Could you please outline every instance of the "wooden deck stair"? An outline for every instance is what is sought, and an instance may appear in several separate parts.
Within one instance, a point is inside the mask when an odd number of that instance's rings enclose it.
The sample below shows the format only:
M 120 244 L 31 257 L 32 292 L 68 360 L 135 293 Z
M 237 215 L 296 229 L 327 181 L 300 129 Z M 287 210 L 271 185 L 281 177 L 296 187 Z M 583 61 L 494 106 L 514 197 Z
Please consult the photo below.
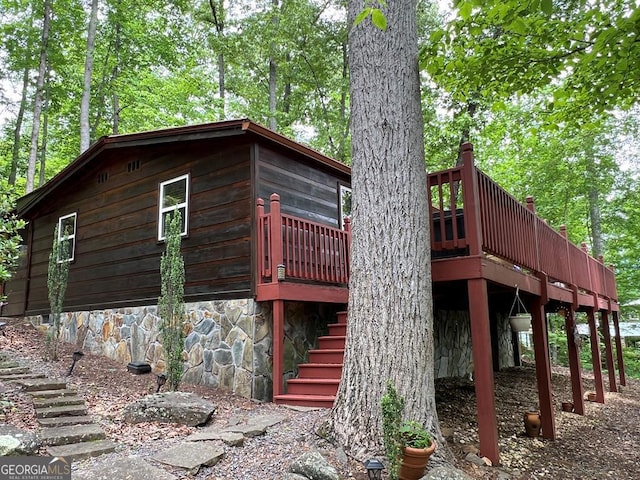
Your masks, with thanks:
M 318 348 L 309 352 L 309 363 L 298 365 L 298 378 L 287 380 L 287 393 L 273 397 L 275 402 L 281 404 L 331 408 L 338 390 L 342 369 L 346 335 L 346 326 L 347 312 L 338 312 L 338 323 L 329 325 L 329 335 L 318 338 Z

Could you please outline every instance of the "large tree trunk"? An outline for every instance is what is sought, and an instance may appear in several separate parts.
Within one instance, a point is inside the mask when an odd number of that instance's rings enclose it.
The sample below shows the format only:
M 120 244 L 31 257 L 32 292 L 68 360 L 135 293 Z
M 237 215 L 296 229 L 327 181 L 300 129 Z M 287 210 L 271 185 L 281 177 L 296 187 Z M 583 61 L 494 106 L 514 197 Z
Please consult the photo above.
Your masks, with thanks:
M 277 120 L 276 116 L 277 110 L 277 65 L 275 57 L 274 59 L 275 49 L 275 42 L 271 42 L 271 54 L 269 60 L 269 128 L 273 130 L 277 130 Z M 272 21 L 277 27 L 278 21 L 278 16 L 276 11 L 278 7 L 279 0 L 272 0 L 274 14 Z
M 47 67 L 47 54 L 50 24 L 51 8 L 49 0 L 44 0 L 44 14 L 43 27 L 41 41 L 39 67 L 34 104 L 33 122 L 31 140 L 31 145 L 27 168 L 27 175 L 25 193 L 29 193 L 34 189 L 34 185 L 38 148 L 38 144 L 40 129 L 40 120 L 43 104 L 43 93 Z
M 380 451 L 382 438 L 381 400 L 387 381 L 391 381 L 400 394 L 406 398 L 405 418 L 421 422 L 439 435 L 434 392 L 433 325 L 428 212 L 419 83 L 415 0 L 393 0 L 385 12 L 388 23 L 387 31 L 376 29 L 368 19 L 351 29 L 349 44 L 352 119 L 351 123 L 352 143 L 353 230 L 347 342 L 341 383 L 331 416 L 331 425 L 337 439 L 358 457 Z M 361 0 L 349 0 L 349 21 L 350 26 L 363 6 Z
M 50 90 L 48 87 L 45 91 L 45 95 L 43 101 L 42 128 L 41 139 L 41 144 L 39 150 L 39 168 L 38 187 L 44 185 L 46 178 L 46 158 L 47 154 L 48 132 L 49 115 L 50 95 Z M 49 71 L 47 71 L 47 83 L 49 83 Z
M 213 0 L 209 0 L 209 5 L 212 13 L 213 21 L 216 31 L 216 33 L 222 43 L 223 40 L 225 19 L 224 2 L 215 3 Z M 222 102 L 223 115 L 226 119 L 225 82 L 225 64 L 224 55 L 221 50 L 218 54 L 217 66 L 218 72 L 219 95 Z
M 345 162 L 346 156 L 346 148 L 350 126 L 349 118 L 350 119 L 349 113 L 347 110 L 347 96 L 348 92 L 345 86 L 348 80 L 348 68 L 347 45 L 346 41 L 343 41 L 341 46 L 342 48 L 342 80 L 340 98 L 340 124 L 343 129 L 339 141 L 337 153 L 338 160 Z
M 593 138 L 588 138 L 585 143 L 585 152 L 586 172 L 588 196 L 588 203 L 593 256 L 596 257 L 603 255 L 603 241 L 601 225 L 600 199 L 599 188 L 599 176 L 598 168 L 595 157 L 595 147 Z
M 98 0 L 92 0 L 91 9 L 87 34 L 87 42 L 84 72 L 84 78 L 80 112 L 80 154 L 90 147 L 90 124 L 89 120 L 91 89 L 91 81 L 94 61 L 95 39 L 97 23 Z
M 29 67 L 25 66 L 23 74 L 22 94 L 14 132 L 14 137 L 11 168 L 8 181 L 9 185 L 15 185 L 17 175 L 19 159 L 21 134 L 22 125 L 26 108 L 29 83 Z

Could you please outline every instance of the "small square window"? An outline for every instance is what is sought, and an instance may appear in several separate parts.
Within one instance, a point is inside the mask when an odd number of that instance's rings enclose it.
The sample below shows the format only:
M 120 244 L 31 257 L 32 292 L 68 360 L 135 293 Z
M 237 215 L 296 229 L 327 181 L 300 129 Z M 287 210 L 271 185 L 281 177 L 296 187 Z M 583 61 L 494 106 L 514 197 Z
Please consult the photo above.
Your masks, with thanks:
M 166 225 L 171 214 L 176 210 L 180 212 L 182 220 L 182 236 L 186 235 L 188 230 L 188 210 L 189 188 L 189 175 L 187 174 L 160 184 L 159 204 L 160 206 L 158 224 L 158 240 L 165 240 Z
M 344 227 L 344 221 L 345 217 L 351 218 L 352 208 L 352 189 L 344 185 L 340 184 L 339 187 L 339 195 L 340 205 L 339 216 L 340 214 L 339 223 L 342 229 Z
M 74 260 L 76 239 L 76 223 L 77 215 L 76 213 L 72 213 L 59 218 L 58 225 L 58 241 L 66 246 L 66 258 L 58 257 L 58 262 L 66 261 L 70 262 Z

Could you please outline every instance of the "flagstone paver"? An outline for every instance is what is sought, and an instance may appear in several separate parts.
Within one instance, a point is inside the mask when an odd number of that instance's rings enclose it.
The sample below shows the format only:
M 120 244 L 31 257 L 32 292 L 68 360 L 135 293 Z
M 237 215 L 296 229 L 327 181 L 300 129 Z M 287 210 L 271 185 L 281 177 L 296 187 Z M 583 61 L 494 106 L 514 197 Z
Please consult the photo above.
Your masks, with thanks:
M 74 443 L 87 442 L 97 440 L 101 440 L 105 438 L 105 433 L 97 424 L 82 424 L 80 425 L 74 425 L 54 427 L 44 428 L 38 433 L 38 438 L 46 445 L 53 446 L 66 445 Z
M 127 457 L 129 458 L 120 459 L 116 462 L 98 461 L 89 468 L 76 471 L 73 472 L 73 480 L 113 480 L 117 479 L 138 480 L 176 480 L 177 477 L 137 457 Z M 57 449 L 61 447 L 51 447 L 53 448 Z
M 34 407 L 37 409 L 49 407 L 61 406 L 76 405 L 85 405 L 85 400 L 77 396 L 60 396 L 62 397 L 38 398 L 34 398 L 33 401 Z
M 97 456 L 115 451 L 117 444 L 111 440 L 105 440 L 89 441 L 57 446 L 51 446 L 47 448 L 47 453 L 52 456 L 62 456 L 72 461 Z M 101 477 L 96 474 L 92 474 L 88 477 L 84 477 L 76 476 L 76 472 L 73 472 L 73 479 L 85 478 L 93 480 L 97 480 L 100 478 L 109 478 L 110 480 L 136 478 L 123 475 L 116 475 L 109 477 Z M 162 478 L 160 477 L 151 476 L 145 478 L 150 479 Z M 109 467 L 116 467 L 113 464 Z M 141 480 L 146 477 L 140 477 Z M 111 472 L 116 471 L 112 469 Z
M 181 443 L 155 454 L 153 458 L 158 461 L 172 466 L 184 468 L 195 472 L 201 465 L 210 466 L 215 465 L 224 455 L 224 449 L 216 442 L 208 442 L 189 442 Z

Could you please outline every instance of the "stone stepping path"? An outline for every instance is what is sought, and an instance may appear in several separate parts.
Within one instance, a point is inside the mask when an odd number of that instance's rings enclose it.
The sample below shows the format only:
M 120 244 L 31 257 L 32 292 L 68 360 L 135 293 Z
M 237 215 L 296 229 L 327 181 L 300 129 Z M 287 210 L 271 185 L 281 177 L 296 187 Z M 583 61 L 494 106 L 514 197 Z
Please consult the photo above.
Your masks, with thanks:
M 87 407 L 84 399 L 78 396 L 76 391 L 67 387 L 66 381 L 62 379 L 49 379 L 43 375 L 30 373 L 28 368 L 18 366 L 15 362 L 0 362 L 0 381 L 10 382 L 20 385 L 22 389 L 32 397 L 38 423 L 42 427 L 38 433 L 38 438 L 43 445 L 47 446 L 47 454 L 54 456 L 62 456 L 69 460 L 76 460 L 113 452 L 118 444 L 105 438 L 105 433 L 87 413 Z

